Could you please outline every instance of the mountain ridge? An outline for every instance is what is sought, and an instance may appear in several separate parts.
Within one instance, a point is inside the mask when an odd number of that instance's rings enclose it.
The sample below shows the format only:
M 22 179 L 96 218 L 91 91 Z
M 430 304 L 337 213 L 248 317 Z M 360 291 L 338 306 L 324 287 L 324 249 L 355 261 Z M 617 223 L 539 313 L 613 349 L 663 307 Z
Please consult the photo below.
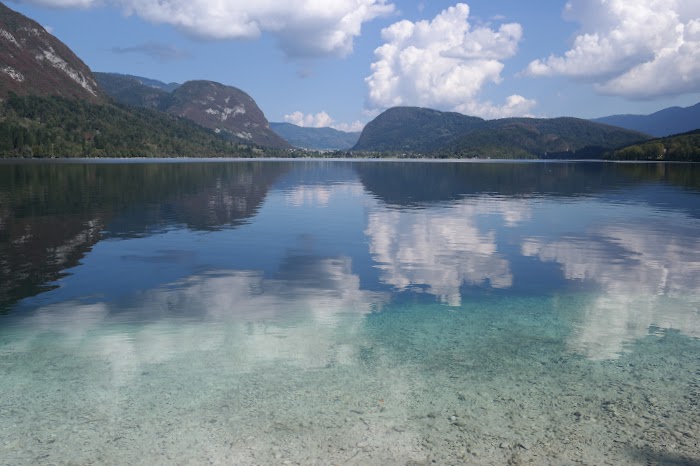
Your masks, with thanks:
M 436 157 L 537 158 L 559 157 L 570 158 L 578 156 L 600 157 L 605 149 L 614 149 L 650 138 L 645 134 L 577 118 L 565 117 L 550 119 L 524 118 L 508 118 L 496 120 L 488 120 L 456 113 L 416 107 L 395 107 L 384 112 L 367 124 L 357 144 L 353 147 L 354 151 L 378 152 L 387 151 Z
M 700 103 L 687 107 L 669 107 L 647 115 L 625 114 L 614 115 L 593 119 L 591 121 L 608 124 L 646 133 L 656 137 L 662 137 L 689 132 L 700 128 Z
M 277 154 L 296 155 L 292 152 L 275 152 L 276 148 L 291 151 L 292 145 L 276 133 L 252 97 L 240 89 L 211 81 L 189 81 L 181 85 L 142 77 L 115 73 L 94 73 L 65 45 L 36 22 L 0 3 L 0 135 L 1 156 L 135 156 L 227 155 L 258 156 L 266 153 L 263 146 Z M 490 158 L 599 158 L 649 139 L 647 134 L 594 121 L 563 117 L 551 119 L 513 118 L 494 120 L 418 107 L 396 107 L 384 111 L 364 128 L 351 150 L 357 152 L 385 152 L 395 155 L 453 158 L 475 157 Z M 650 141 L 643 149 L 628 149 L 624 156 L 654 157 L 658 160 L 693 152 L 697 138 L 692 134 L 669 142 Z M 657 118 L 655 135 L 682 114 L 684 123 L 695 127 L 700 116 L 700 104 L 685 108 L 671 107 L 647 116 L 621 115 L 610 117 L 646 121 Z M 286 128 L 297 132 L 299 146 L 319 144 L 320 133 L 336 137 L 350 135 L 327 128 L 304 128 L 275 123 L 279 132 Z M 329 150 L 346 150 L 337 145 Z
M 82 99 L 95 103 L 104 102 L 105 98 L 100 89 L 89 67 L 62 42 L 48 32 L 37 22 L 16 12 L 0 2 L 0 99 L 5 99 L 12 94 L 21 95 L 57 96 Z
M 459 135 L 472 128 L 479 127 L 486 123 L 483 119 L 469 116 L 454 112 L 442 112 L 437 110 L 421 107 L 393 107 L 383 112 L 365 126 L 356 145 L 351 150 L 356 151 L 403 151 L 410 152 L 431 151 L 443 146 Z
M 614 160 L 635 160 L 700 162 L 700 129 L 696 129 L 688 132 L 654 139 L 636 144 L 617 149 L 606 154 L 606 158 Z
M 165 83 L 147 78 L 113 73 L 95 73 L 96 78 L 106 93 L 118 102 L 132 106 L 149 108 L 188 119 L 224 137 L 246 143 L 286 150 L 292 146 L 272 130 L 264 114 L 252 97 L 240 89 L 213 81 L 199 80 L 188 81 L 175 87 L 172 92 L 164 90 Z M 147 81 L 153 85 L 143 84 Z
M 347 132 L 328 127 L 315 128 L 298 126 L 291 123 L 283 122 L 270 122 L 270 126 L 272 130 L 295 147 L 313 150 L 347 150 L 351 148 L 356 144 L 361 132 Z

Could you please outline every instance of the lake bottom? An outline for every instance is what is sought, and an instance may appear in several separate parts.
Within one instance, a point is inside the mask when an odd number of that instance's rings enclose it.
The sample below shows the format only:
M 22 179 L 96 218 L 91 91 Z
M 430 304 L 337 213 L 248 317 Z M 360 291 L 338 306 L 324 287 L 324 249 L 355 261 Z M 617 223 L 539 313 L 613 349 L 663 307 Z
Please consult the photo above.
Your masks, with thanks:
M 673 330 L 652 326 L 645 335 L 608 344 L 586 340 L 586 310 L 598 296 L 574 293 L 545 296 L 495 296 L 463 299 L 459 306 L 446 306 L 420 298 L 388 303 L 372 311 L 348 306 L 323 315 L 299 306 L 282 315 L 243 316 L 219 315 L 194 318 L 166 313 L 140 321 L 138 308 L 120 315 L 101 302 L 73 302 L 27 311 L 0 330 L 0 362 L 4 376 L 0 380 L 0 464 L 634 464 L 697 464 L 700 460 L 700 341 Z

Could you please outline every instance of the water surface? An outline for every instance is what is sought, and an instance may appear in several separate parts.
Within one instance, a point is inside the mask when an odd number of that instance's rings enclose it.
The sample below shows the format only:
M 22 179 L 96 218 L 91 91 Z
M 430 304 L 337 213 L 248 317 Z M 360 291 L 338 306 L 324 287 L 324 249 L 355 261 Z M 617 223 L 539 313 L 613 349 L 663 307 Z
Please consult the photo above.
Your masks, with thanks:
M 700 166 L 683 164 L 347 162 L 318 161 L 256 162 L 182 163 L 2 163 L 0 167 L 0 464 L 332 464 L 700 464 Z

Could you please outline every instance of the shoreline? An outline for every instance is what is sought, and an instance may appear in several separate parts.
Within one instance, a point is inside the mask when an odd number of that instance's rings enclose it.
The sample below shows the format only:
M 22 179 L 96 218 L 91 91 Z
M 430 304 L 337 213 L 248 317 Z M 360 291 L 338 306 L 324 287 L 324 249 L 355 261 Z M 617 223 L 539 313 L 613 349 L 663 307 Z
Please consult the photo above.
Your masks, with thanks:
M 613 160 L 591 159 L 520 159 L 440 158 L 362 157 L 201 157 L 166 157 L 160 158 L 138 157 L 72 158 L 0 158 L 0 164 L 23 163 L 46 163 L 50 164 L 57 163 L 172 163 L 259 162 L 360 162 L 365 163 L 369 162 L 434 163 L 518 163 L 603 163 L 626 164 L 696 164 L 700 162 L 686 161 L 673 161 L 661 160 L 657 161 L 645 160 Z

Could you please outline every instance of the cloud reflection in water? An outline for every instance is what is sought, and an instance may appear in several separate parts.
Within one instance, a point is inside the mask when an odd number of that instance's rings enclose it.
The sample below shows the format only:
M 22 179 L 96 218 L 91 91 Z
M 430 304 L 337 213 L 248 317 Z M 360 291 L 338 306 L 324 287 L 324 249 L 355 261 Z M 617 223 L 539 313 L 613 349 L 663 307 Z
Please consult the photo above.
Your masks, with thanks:
M 499 215 L 506 226 L 511 227 L 528 220 L 530 213 L 526 202 L 499 200 L 479 199 L 479 203 L 464 199 L 442 208 L 419 209 L 396 209 L 378 208 L 370 212 L 366 234 L 369 238 L 371 253 L 381 271 L 381 280 L 401 291 L 418 286 L 425 286 L 427 292 L 437 296 L 439 300 L 452 306 L 459 306 L 461 302 L 460 288 L 463 284 L 478 285 L 489 284 L 492 288 L 504 289 L 513 286 L 513 277 L 509 262 L 497 249 L 497 234 L 495 230 L 485 231 L 477 225 L 478 216 Z
M 585 311 L 569 342 L 573 350 L 594 359 L 615 359 L 625 350 L 628 343 L 648 335 L 651 328 L 674 329 L 692 337 L 700 338 L 700 239 L 693 232 L 698 230 L 697 221 L 686 217 L 673 217 L 664 222 L 639 221 L 598 227 L 584 236 L 570 236 L 550 241 L 532 237 L 524 241 L 521 252 L 527 256 L 537 257 L 542 261 L 559 263 L 566 278 L 570 280 L 587 280 L 599 285 L 601 292 Z
M 389 298 L 386 294 L 361 290 L 359 276 L 352 274 L 350 258 L 323 258 L 312 256 L 291 256 L 286 259 L 277 278 L 266 278 L 259 272 L 226 270 L 203 273 L 129 297 L 125 302 L 113 303 L 105 302 L 89 303 L 70 301 L 38 308 L 22 325 L 30 331 L 24 340 L 13 345 L 16 351 L 29 351 L 34 340 L 49 334 L 60 334 L 60 342 L 66 349 L 89 358 L 102 358 L 112 369 L 112 385 L 126 385 L 148 365 L 178 359 L 185 359 L 202 352 L 224 352 L 229 367 L 236 372 L 253 370 L 266 363 L 281 362 L 307 369 L 321 368 L 329 364 L 345 364 L 353 362 L 361 342 L 357 337 L 364 315 L 382 308 Z

